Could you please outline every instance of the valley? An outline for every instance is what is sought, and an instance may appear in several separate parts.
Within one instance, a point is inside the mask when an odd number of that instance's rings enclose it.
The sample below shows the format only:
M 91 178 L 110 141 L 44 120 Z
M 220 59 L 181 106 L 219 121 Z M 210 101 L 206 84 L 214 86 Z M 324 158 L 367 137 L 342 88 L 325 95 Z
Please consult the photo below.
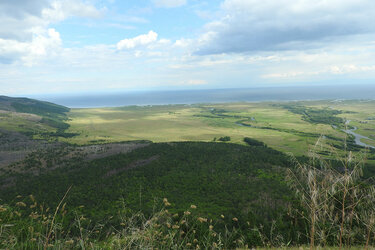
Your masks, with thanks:
M 155 215 L 155 210 L 169 211 L 171 218 L 186 218 L 186 209 L 194 204 L 196 217 L 217 222 L 217 231 L 223 233 L 227 226 L 233 227 L 233 237 L 242 237 L 247 243 L 265 245 L 263 237 L 271 237 L 272 231 L 277 229 L 278 237 L 301 243 L 307 242 L 307 237 L 298 235 L 305 229 L 306 220 L 295 211 L 304 210 L 297 201 L 289 178 L 299 166 L 309 165 L 312 159 L 326 162 L 339 175 L 344 173 L 342 163 L 349 155 L 363 166 L 362 178 L 368 186 L 375 175 L 375 153 L 373 149 L 362 147 L 354 137 L 344 131 L 351 129 L 366 137 L 363 143 L 374 145 L 375 131 L 375 121 L 372 117 L 375 101 L 320 101 L 206 104 L 119 107 L 115 108 L 69 109 L 57 105 L 26 99 L 5 99 L 0 116 L 1 131 L 0 162 L 0 198 L 3 204 L 20 214 L 35 213 L 37 202 L 42 209 L 58 207 L 64 194 L 65 217 L 60 219 L 62 224 L 67 226 L 75 220 L 78 213 L 88 219 L 83 223 L 87 230 L 96 230 L 97 225 L 102 226 L 94 241 L 107 244 L 108 233 L 116 235 L 124 223 L 124 216 L 133 216 L 140 212 L 146 218 Z M 16 217 L 2 217 L 0 212 L 0 219 L 13 223 Z M 199 240 L 203 240 L 207 232 L 202 229 L 194 229 L 200 231 Z M 65 237 L 76 237 L 73 229 Z M 240 246 L 227 241 L 227 247 Z M 28 219 L 19 215 L 26 224 Z M 271 238 L 266 242 L 275 242 Z M 251 224 L 251 229 L 244 229 Z

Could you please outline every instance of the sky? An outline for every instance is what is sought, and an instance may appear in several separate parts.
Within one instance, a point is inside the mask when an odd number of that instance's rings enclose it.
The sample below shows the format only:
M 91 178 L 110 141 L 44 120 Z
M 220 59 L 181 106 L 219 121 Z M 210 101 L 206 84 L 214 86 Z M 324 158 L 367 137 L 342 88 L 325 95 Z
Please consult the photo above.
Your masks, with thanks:
M 375 1 L 369 0 L 155 0 L 0 0 L 0 94 L 7 95 L 55 94 L 68 93 L 74 94 L 150 90 L 165 90 L 266 87 L 271 86 L 310 85 L 375 84 Z

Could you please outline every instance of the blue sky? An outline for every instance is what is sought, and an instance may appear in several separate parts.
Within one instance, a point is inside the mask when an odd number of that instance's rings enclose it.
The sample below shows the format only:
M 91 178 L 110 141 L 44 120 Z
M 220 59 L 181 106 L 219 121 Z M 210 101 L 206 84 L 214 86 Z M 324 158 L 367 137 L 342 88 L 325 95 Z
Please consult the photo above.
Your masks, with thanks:
M 143 90 L 234 88 L 297 85 L 346 84 L 375 83 L 375 0 L 210 0 L 42 0 L 0 0 L 0 94 L 13 95 L 107 92 Z

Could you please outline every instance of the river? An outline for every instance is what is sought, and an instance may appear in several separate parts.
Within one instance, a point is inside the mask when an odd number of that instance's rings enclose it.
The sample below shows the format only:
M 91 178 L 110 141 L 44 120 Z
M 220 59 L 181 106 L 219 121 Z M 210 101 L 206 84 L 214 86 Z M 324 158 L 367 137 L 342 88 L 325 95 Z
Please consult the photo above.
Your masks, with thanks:
M 375 149 L 375 147 L 371 145 L 365 143 L 360 140 L 363 139 L 373 140 L 365 136 L 355 133 L 354 130 L 355 132 L 358 128 L 354 126 L 353 129 L 349 129 L 343 130 L 345 132 L 354 136 L 355 138 L 355 142 L 357 145 L 362 146 L 367 148 L 371 148 Z M 350 120 L 348 120 L 344 123 L 349 126 Z

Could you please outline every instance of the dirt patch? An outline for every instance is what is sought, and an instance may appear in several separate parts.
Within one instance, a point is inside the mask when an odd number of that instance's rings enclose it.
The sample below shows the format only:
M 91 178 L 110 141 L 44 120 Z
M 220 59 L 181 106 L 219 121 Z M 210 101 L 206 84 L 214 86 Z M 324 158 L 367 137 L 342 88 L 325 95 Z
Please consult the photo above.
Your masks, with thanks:
M 79 148 L 82 152 L 82 153 L 86 154 L 85 160 L 88 161 L 96 159 L 102 158 L 121 153 L 128 153 L 138 148 L 144 147 L 149 145 L 149 143 L 135 143 L 129 142 L 131 143 L 119 143 L 103 144 L 97 145 L 83 146 Z
M 114 169 L 107 172 L 104 176 L 104 178 L 108 178 L 109 177 L 120 173 L 126 171 L 149 164 L 159 158 L 159 155 L 155 155 L 149 158 L 140 160 L 133 162 L 126 166 L 122 168 Z

